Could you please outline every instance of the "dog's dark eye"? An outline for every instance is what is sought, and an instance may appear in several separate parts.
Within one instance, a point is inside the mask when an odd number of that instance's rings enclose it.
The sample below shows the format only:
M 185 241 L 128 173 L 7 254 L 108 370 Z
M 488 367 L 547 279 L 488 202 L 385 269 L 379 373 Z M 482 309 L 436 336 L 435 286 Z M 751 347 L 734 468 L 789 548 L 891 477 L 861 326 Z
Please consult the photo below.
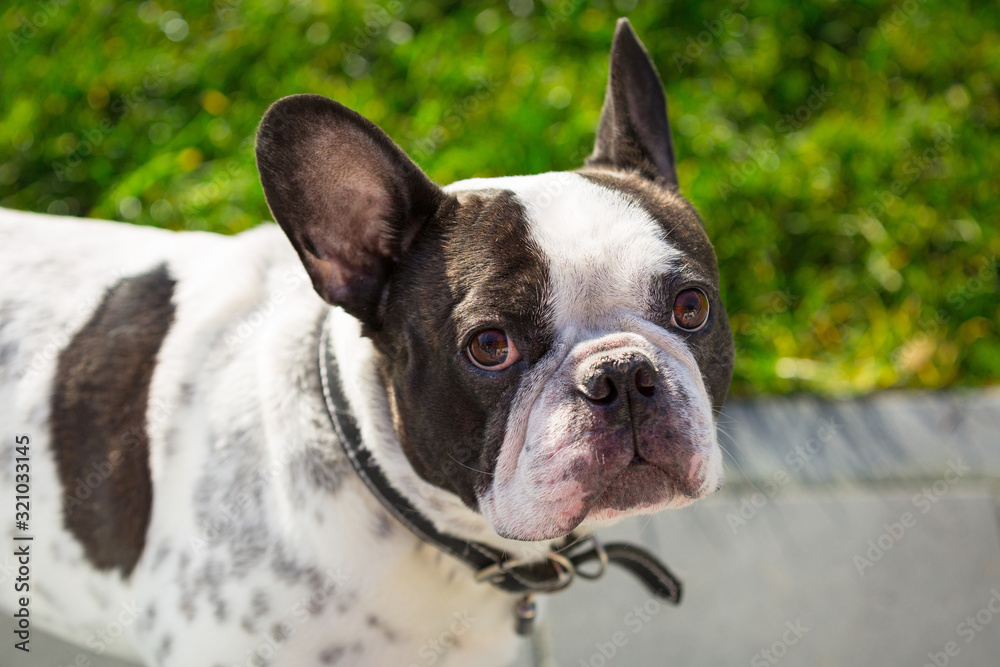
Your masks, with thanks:
M 473 364 L 480 368 L 493 371 L 505 369 L 520 359 L 520 355 L 511 339 L 504 331 L 497 329 L 487 329 L 478 332 L 474 335 L 468 346 L 468 357 Z
M 689 331 L 695 331 L 702 327 L 707 319 L 709 312 L 709 300 L 702 290 L 695 288 L 684 290 L 677 295 L 673 308 L 673 316 L 674 324 L 680 328 Z

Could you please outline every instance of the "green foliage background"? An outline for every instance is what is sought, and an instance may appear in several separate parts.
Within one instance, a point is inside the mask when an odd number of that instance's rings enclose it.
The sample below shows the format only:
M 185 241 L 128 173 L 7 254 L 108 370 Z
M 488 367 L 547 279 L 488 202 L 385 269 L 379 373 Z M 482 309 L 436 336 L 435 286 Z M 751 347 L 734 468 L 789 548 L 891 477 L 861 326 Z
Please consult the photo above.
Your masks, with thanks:
M 701 211 L 720 257 L 724 296 L 738 341 L 735 393 L 809 391 L 842 395 L 898 386 L 984 385 L 1000 379 L 998 280 L 1000 185 L 1000 9 L 995 3 L 934 0 L 656 2 L 648 0 L 471 3 L 236 0 L 130 3 L 49 1 L 7 7 L 0 16 L 0 206 L 126 220 L 141 224 L 236 233 L 268 217 L 252 158 L 252 133 L 268 104 L 282 95 L 309 91 L 335 98 L 377 122 L 440 183 L 462 178 L 574 168 L 590 150 L 604 91 L 609 43 L 617 16 L 628 15 L 658 64 L 667 90 L 683 191 Z

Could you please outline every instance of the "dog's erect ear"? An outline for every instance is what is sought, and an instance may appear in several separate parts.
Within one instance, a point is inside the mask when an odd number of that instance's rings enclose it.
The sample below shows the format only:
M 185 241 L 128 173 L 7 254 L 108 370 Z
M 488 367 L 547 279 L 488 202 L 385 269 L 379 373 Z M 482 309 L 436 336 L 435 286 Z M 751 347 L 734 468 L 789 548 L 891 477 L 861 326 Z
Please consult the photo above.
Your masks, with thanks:
M 628 19 L 622 17 L 617 24 L 611 51 L 608 84 L 593 153 L 586 160 L 587 165 L 639 171 L 649 179 L 661 179 L 676 186 L 677 180 L 671 134 L 667 118 L 666 100 L 658 73 L 646 50 L 635 34 Z
M 268 110 L 258 131 L 256 149 L 257 163 L 266 199 L 273 215 L 291 241 L 321 297 L 368 324 L 373 324 L 386 280 L 424 222 L 433 216 L 447 197 L 388 136 L 370 121 L 335 101 L 316 95 L 294 95 L 275 102 Z

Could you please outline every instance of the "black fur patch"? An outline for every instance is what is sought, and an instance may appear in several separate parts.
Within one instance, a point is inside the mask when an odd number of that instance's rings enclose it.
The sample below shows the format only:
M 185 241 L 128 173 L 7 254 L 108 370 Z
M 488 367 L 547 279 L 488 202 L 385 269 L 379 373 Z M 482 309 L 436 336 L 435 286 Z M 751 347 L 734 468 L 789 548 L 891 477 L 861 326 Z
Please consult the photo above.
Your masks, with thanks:
M 547 261 L 532 240 L 524 208 L 511 191 L 498 190 L 465 193 L 450 216 L 430 222 L 414 242 L 413 251 L 403 260 L 390 284 L 382 329 L 372 336 L 383 355 L 383 377 L 397 408 L 402 446 L 420 477 L 459 496 L 470 507 L 477 508 L 476 490 L 488 486 L 505 433 L 507 416 L 523 372 L 546 353 L 554 337 L 546 303 L 549 288 Z M 492 373 L 474 368 L 463 351 L 472 333 L 484 328 L 504 329 L 515 341 L 523 359 L 503 371 Z
M 128 577 L 143 552 L 152 501 L 146 417 L 150 385 L 158 351 L 174 319 L 173 297 L 174 282 L 164 265 L 145 274 L 125 278 L 109 289 L 94 314 L 60 355 L 53 389 L 51 426 L 52 444 L 63 489 L 64 524 L 83 546 L 87 557 L 98 570 L 119 570 Z

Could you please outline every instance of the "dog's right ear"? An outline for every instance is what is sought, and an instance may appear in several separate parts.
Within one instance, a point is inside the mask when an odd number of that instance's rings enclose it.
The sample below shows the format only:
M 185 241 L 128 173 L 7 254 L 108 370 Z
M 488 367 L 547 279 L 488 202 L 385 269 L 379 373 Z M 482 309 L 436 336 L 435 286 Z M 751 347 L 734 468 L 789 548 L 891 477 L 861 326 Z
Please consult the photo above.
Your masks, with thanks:
M 343 308 L 369 326 L 375 326 L 379 303 L 391 273 L 424 223 L 431 218 L 448 198 L 386 134 L 366 118 L 336 102 L 318 95 L 294 95 L 275 102 L 265 114 L 257 135 L 256 156 L 263 189 L 271 212 L 296 249 L 319 295 L 329 303 Z
M 675 187 L 678 183 L 671 133 L 667 117 L 667 106 L 662 84 L 652 60 L 626 17 L 617 22 L 612 44 L 608 83 L 593 152 L 586 160 L 587 166 L 599 166 L 637 172 L 652 180 L 660 180 Z

